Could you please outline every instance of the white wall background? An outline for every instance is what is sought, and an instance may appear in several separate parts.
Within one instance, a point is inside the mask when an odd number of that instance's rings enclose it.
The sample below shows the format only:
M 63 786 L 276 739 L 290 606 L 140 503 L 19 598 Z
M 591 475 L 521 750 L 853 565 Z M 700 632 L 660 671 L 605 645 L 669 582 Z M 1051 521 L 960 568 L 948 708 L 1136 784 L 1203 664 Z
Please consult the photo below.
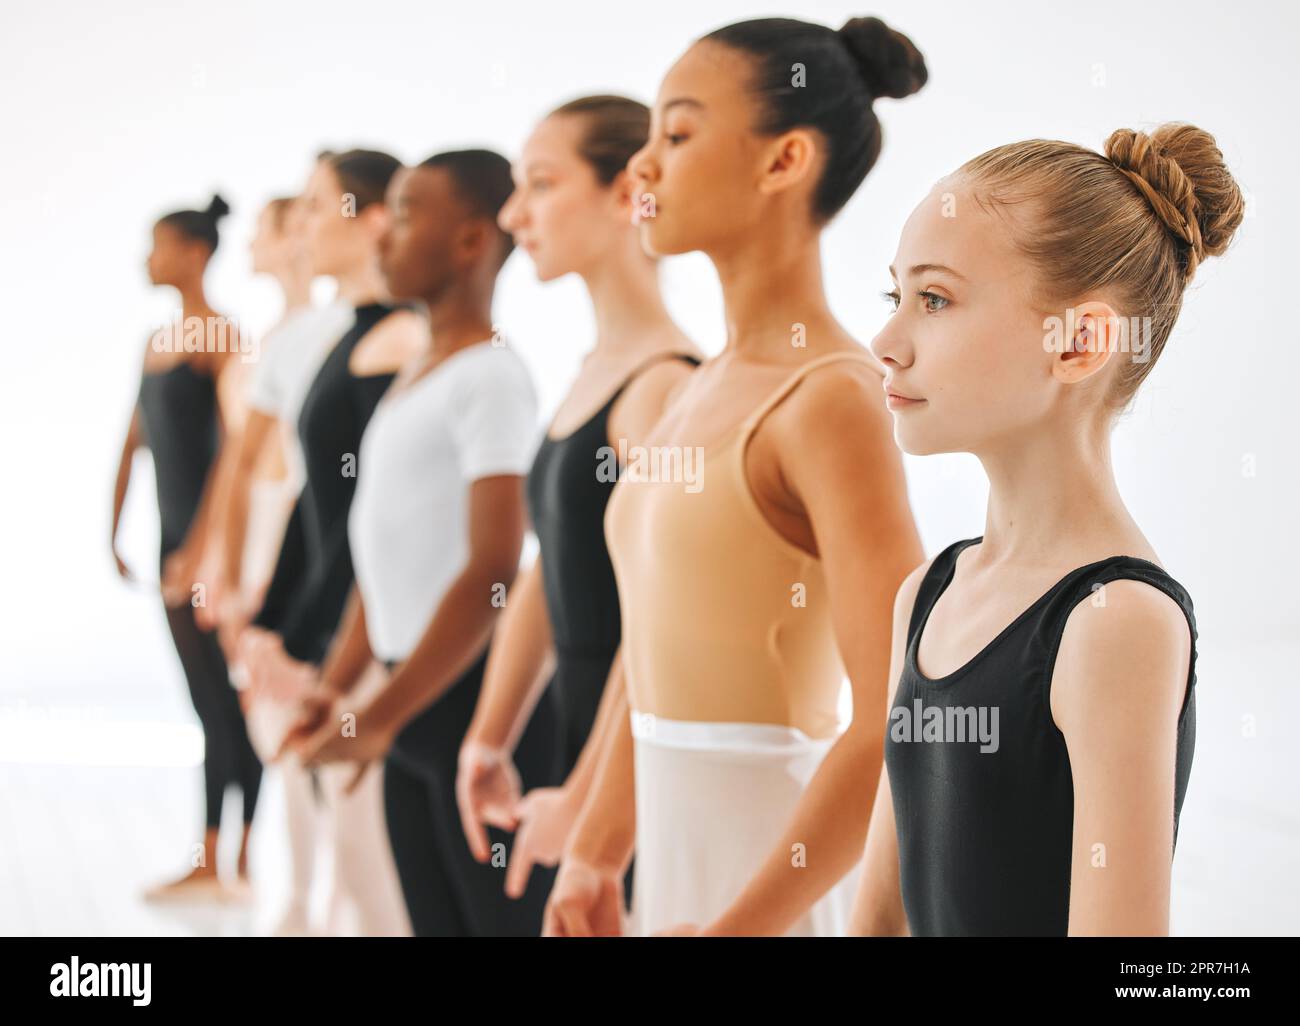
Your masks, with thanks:
M 96 707 L 158 719 L 190 715 L 154 596 L 118 583 L 107 547 L 112 478 L 146 330 L 169 313 L 171 296 L 151 290 L 142 268 L 153 218 L 178 206 L 202 206 L 217 187 L 234 207 L 209 279 L 214 303 L 262 329 L 278 314 L 274 285 L 250 277 L 246 247 L 255 214 L 268 197 L 298 189 L 317 148 L 373 145 L 413 162 L 444 148 L 487 144 L 513 157 L 537 117 L 575 95 L 612 90 L 652 101 L 661 74 L 695 35 L 742 17 L 788 13 L 837 25 L 852 14 L 875 13 L 911 35 L 928 59 L 931 81 L 916 98 L 879 104 L 887 135 L 881 163 L 824 238 L 828 288 L 836 313 L 865 342 L 887 315 L 879 297 L 903 220 L 937 177 L 986 147 L 1043 135 L 1099 146 L 1113 128 L 1187 119 L 1214 132 L 1251 205 L 1235 249 L 1203 266 L 1174 337 L 1134 413 L 1114 436 L 1121 490 L 1168 568 L 1192 591 L 1206 651 L 1285 652 L 1260 671 L 1279 687 L 1296 683 L 1292 643 L 1300 634 L 1296 545 L 1297 336 L 1291 283 L 1295 234 L 1297 8 L 1259 2 L 966 3 L 950 0 L 760 5 L 726 0 L 635 7 L 588 0 L 441 4 L 408 0 L 253 2 L 31 0 L 6 6 L 1 44 L 0 278 L 4 369 L 0 377 L 0 430 L 6 440 L 2 534 L 0 704 L 25 716 Z M 591 336 L 590 315 L 576 280 L 540 287 L 524 254 L 513 256 L 501 282 L 497 318 L 534 368 L 547 406 L 554 405 Z M 972 457 L 908 458 L 911 495 L 928 553 L 982 529 L 985 483 Z M 672 309 L 708 351 L 722 344 L 717 281 L 701 257 L 673 259 L 664 274 Z M 156 529 L 147 463 L 139 464 L 124 546 L 147 577 L 154 563 Z M 1287 725 L 1268 690 L 1255 710 L 1281 736 Z M 1241 683 L 1242 660 L 1221 657 L 1223 697 Z

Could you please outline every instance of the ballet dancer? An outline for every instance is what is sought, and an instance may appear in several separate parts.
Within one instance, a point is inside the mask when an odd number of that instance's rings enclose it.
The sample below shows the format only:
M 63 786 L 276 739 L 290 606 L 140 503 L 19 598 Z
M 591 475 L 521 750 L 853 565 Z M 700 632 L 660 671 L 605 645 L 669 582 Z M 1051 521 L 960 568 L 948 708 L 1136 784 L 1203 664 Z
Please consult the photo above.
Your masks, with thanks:
M 885 388 L 899 446 L 907 453 L 971 452 L 980 458 L 991 484 L 984 533 L 950 545 L 907 577 L 895 601 L 886 763 L 873 813 L 853 931 L 866 934 L 967 935 L 1165 934 L 1168 930 L 1171 862 L 1194 750 L 1196 629 L 1191 596 L 1165 569 L 1118 493 L 1111 462 L 1110 430 L 1166 347 L 1187 287 L 1204 258 L 1223 253 L 1243 217 L 1243 200 L 1211 135 L 1189 124 L 1165 124 L 1148 133 L 1123 129 L 1110 134 L 1102 153 L 1067 142 L 1032 140 L 990 149 L 938 183 L 907 220 L 894 261 L 893 315 L 871 346 L 886 368 Z
M 608 506 L 606 527 L 623 617 L 622 651 L 627 703 L 604 747 L 598 775 L 570 838 L 548 908 L 546 930 L 552 936 L 623 932 L 618 881 L 634 848 L 636 861 L 631 931 L 644 934 L 843 934 L 881 762 L 883 719 L 859 714 L 841 731 L 837 709 L 846 669 L 856 711 L 882 709 L 887 691 L 888 610 L 900 582 L 923 555 L 907 500 L 903 469 L 880 394 L 880 367 L 832 316 L 822 288 L 820 231 L 845 204 L 874 164 L 882 142 L 873 102 L 912 94 L 926 82 L 925 62 L 910 41 L 878 20 L 858 18 L 838 30 L 786 18 L 746 21 L 717 30 L 695 43 L 665 76 L 653 112 L 650 140 L 628 165 L 637 183 L 643 242 L 657 254 L 701 250 L 712 259 L 722 282 L 728 330 L 724 351 L 689 376 L 652 432 L 641 469 L 621 477 Z M 807 72 L 799 88 L 790 88 L 795 65 Z
M 202 843 L 195 845 L 190 873 L 150 888 L 145 895 L 147 901 L 241 899 L 248 895 L 248 842 L 263 770 L 251 746 L 237 696 L 230 685 L 225 660 L 215 636 L 199 624 L 195 613 L 208 603 L 207 585 L 199 573 L 211 525 L 215 470 L 246 340 L 232 321 L 212 308 L 204 291 L 203 276 L 219 241 L 218 223 L 230 209 L 219 195 L 203 210 L 181 210 L 162 217 L 153 227 L 153 245 L 147 263 L 151 283 L 174 289 L 180 295 L 180 313 L 176 320 L 151 336 L 145 354 L 138 397 L 120 457 L 112 517 L 115 562 L 121 576 L 132 577 L 116 549 L 116 539 L 136 449 L 146 445 L 153 454 L 161 533 L 160 578 L 167 621 L 204 735 L 205 832 Z M 219 877 L 216 857 L 224 794 L 230 784 L 238 784 L 243 796 L 243 830 L 234 881 L 224 881 Z
M 515 169 L 515 189 L 501 213 L 500 224 L 532 258 L 539 280 L 551 281 L 573 272 L 583 279 L 594 310 L 597 335 L 536 454 L 527 479 L 528 507 L 541 552 L 515 583 L 493 640 L 478 706 L 461 750 L 456 794 L 472 852 L 481 862 L 490 858 L 484 823 L 517 832 L 505 885 L 512 897 L 521 893 L 532 863 L 555 866 L 590 782 L 598 752 L 584 746 L 597 720 L 607 717 L 623 680 L 606 687 L 620 640 L 619 598 L 603 530 L 604 512 L 616 477 L 595 473 L 604 454 L 618 452 L 620 439 L 639 443 L 662 412 L 664 398 L 700 360 L 700 353 L 669 317 L 660 292 L 655 259 L 644 251 L 631 218 L 633 189 L 626 162 L 647 141 L 650 115 L 646 105 L 619 96 L 591 96 L 565 103 L 541 121 L 527 140 Z M 543 688 L 553 700 L 560 728 L 558 773 L 564 787 L 534 789 L 520 801 L 518 776 L 510 754 Z
M 304 237 L 304 201 L 296 197 L 270 201 L 261 213 L 250 248 L 253 272 L 274 277 L 284 296 L 283 316 L 261 341 L 256 362 L 242 397 L 243 415 L 222 455 L 226 484 L 218 508 L 223 546 L 214 575 L 221 585 L 214 592 L 219 638 L 229 661 L 255 751 L 265 764 L 274 758 L 292 714 L 292 704 L 245 686 L 234 642 L 262 606 L 268 581 L 283 541 L 287 520 L 302 486 L 302 459 L 295 430 L 298 407 L 325 355 L 352 322 L 352 306 L 340 299 L 317 307 L 311 303 L 312 262 Z M 288 759 L 276 765 L 283 789 L 290 863 L 288 899 L 272 930 L 275 935 L 297 935 L 315 932 L 309 916 L 309 902 L 321 826 L 318 803 L 310 772 Z
M 378 242 L 388 223 L 384 199 L 388 184 L 400 166 L 394 157 L 377 151 L 349 150 L 319 161 L 303 193 L 303 232 L 313 275 L 333 277 L 338 297 L 349 308 L 344 332 L 331 341 L 332 324 L 319 337 L 306 336 L 295 375 L 289 367 L 278 402 L 281 418 L 295 418 L 304 481 L 260 612 L 238 639 L 239 658 L 253 693 L 273 704 L 278 752 L 292 719 L 292 707 L 315 676 L 339 623 L 354 578 L 345 520 L 355 492 L 360 439 L 375 407 L 400 368 L 423 344 L 425 329 L 420 315 L 390 303 L 379 269 Z M 381 788 L 377 779 L 349 793 L 345 774 L 328 769 L 319 776 L 331 818 L 331 840 L 335 856 L 335 890 L 326 932 L 401 936 L 410 932 L 392 859 L 384 838 Z M 285 933 L 302 923 L 291 907 Z
M 507 159 L 484 149 L 439 153 L 399 177 L 392 190 L 392 223 L 381 250 L 385 278 L 394 296 L 419 300 L 429 312 L 425 351 L 408 366 L 376 412 L 361 446 L 359 491 L 347 525 L 356 556 L 357 586 L 344 627 L 322 672 L 314 700 L 290 738 L 305 762 L 349 762 L 364 774 L 369 762 L 383 760 L 386 822 L 413 929 L 416 936 L 537 936 L 552 872 L 535 873 L 520 899 L 507 898 L 502 885 L 510 841 L 501 832 L 490 838 L 494 856 L 487 865 L 473 858 L 456 812 L 456 760 L 480 692 L 489 639 L 518 567 L 525 526 L 523 482 L 537 430 L 536 399 L 526 366 L 493 326 L 491 308 L 497 275 L 514 244 L 496 220 L 513 187 Z M 554 783 L 556 728 L 548 701 L 539 703 L 513 754 L 526 787 Z M 377 659 L 392 670 L 385 687 L 368 701 L 359 701 L 352 688 L 359 674 Z

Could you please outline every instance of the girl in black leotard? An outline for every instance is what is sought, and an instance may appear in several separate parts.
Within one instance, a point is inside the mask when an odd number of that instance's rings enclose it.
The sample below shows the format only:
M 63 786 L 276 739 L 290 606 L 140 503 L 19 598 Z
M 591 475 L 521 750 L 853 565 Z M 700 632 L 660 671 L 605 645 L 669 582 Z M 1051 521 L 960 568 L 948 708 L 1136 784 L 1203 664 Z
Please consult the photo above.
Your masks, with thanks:
M 858 932 L 933 935 L 1164 934 L 1169 928 L 1171 865 L 1195 744 L 1196 623 L 1189 592 L 1163 568 L 1117 492 L 1110 454 L 1110 430 L 1164 349 L 1200 260 L 1224 252 L 1243 216 L 1244 201 L 1211 135 L 1191 125 L 1171 123 L 1149 133 L 1116 130 L 1100 153 L 1065 141 L 1033 140 L 989 150 L 939 182 L 906 222 L 893 268 L 895 313 L 871 346 L 886 368 L 884 386 L 899 445 L 909 454 L 972 451 L 990 475 L 985 532 L 949 546 L 906 578 L 896 599 L 891 674 L 895 684 L 855 923 Z
M 353 150 L 324 158 L 304 190 L 304 235 L 314 274 L 336 279 L 340 298 L 354 306 L 354 322 L 325 358 L 301 403 L 297 426 L 306 479 L 287 528 L 261 611 L 240 636 L 237 648 L 251 688 L 291 704 L 315 684 L 317 669 L 338 627 L 354 578 L 347 532 L 348 513 L 356 486 L 361 437 L 372 413 L 400 366 L 424 345 L 427 329 L 418 314 L 388 302 L 378 262 L 378 244 L 386 226 L 385 191 L 401 167 L 394 157 L 374 151 Z M 327 771 L 318 777 L 332 815 L 336 890 L 331 917 L 354 910 L 356 930 L 364 935 L 402 935 L 410 932 L 397 879 L 382 829 L 382 795 L 377 779 L 349 793 L 342 774 Z
M 181 318 L 153 336 L 146 354 L 137 402 L 119 464 L 113 516 L 113 538 L 117 532 L 136 447 L 147 445 L 153 452 L 161 530 L 160 575 L 167 620 L 204 734 L 205 830 L 203 842 L 194 848 L 191 873 L 148 891 L 149 899 L 225 897 L 246 886 L 249 829 L 257 802 L 262 769 L 248 739 L 243 716 L 215 635 L 199 627 L 194 614 L 208 601 L 198 570 L 208 534 L 213 472 L 222 435 L 221 384 L 235 370 L 243 339 L 233 325 L 209 306 L 203 288 L 203 273 L 218 242 L 217 222 L 229 209 L 218 195 L 205 211 L 181 211 L 165 216 L 155 225 L 148 269 L 153 284 L 174 287 L 181 297 Z M 223 886 L 218 876 L 215 856 L 225 788 L 238 783 L 243 795 L 243 835 L 235 887 Z M 114 548 L 116 563 L 123 578 L 131 575 Z
M 622 679 L 605 688 L 621 638 L 618 600 L 603 529 L 603 513 L 614 480 L 597 475 L 602 450 L 618 451 L 619 438 L 635 443 L 659 415 L 666 395 L 698 361 L 695 347 L 672 322 L 659 295 L 655 262 L 643 252 L 630 216 L 635 202 L 624 165 L 646 141 L 650 111 L 636 100 L 597 95 L 565 104 L 541 122 L 528 141 L 515 171 L 516 188 L 499 221 L 533 258 L 539 278 L 548 281 L 574 271 L 584 278 L 595 308 L 598 336 L 537 454 L 528 479 L 529 509 L 541 548 L 538 560 L 515 584 L 496 634 L 474 720 L 461 751 L 457 799 L 471 848 L 481 861 L 488 856 L 484 824 L 519 829 L 506 887 L 511 894 L 521 893 L 532 863 L 554 864 L 582 800 L 598 753 L 583 754 L 597 720 L 613 714 Z M 535 789 L 522 799 L 510 752 L 548 677 L 560 725 L 558 779 L 566 779 L 565 787 Z

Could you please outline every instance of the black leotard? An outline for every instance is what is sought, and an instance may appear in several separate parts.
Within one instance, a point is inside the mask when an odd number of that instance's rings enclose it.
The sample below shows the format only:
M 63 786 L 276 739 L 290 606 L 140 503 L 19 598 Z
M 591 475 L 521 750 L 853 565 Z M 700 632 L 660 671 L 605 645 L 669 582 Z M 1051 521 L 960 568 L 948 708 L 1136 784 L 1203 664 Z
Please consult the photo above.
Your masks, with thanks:
M 201 500 L 205 484 L 218 448 L 218 420 L 215 382 L 211 376 L 195 369 L 188 361 L 183 360 L 167 370 L 142 375 L 139 397 L 145 440 L 153 455 L 161 531 L 161 548 L 164 555 L 174 551 L 184 541 Z
M 631 374 L 588 421 L 561 439 L 543 438 L 527 479 L 529 510 L 541 553 L 544 590 L 557 661 L 550 687 L 563 730 L 561 775 L 570 773 L 589 735 L 621 635 L 621 622 L 617 587 L 604 534 L 604 512 L 615 482 L 610 475 L 597 474 L 603 451 L 608 449 L 608 417 L 615 403 L 641 369 Z M 671 357 L 698 365 L 696 358 L 682 354 L 659 354 L 649 364 Z
M 1189 778 L 1195 743 L 1195 618 L 1187 590 L 1154 563 L 1135 557 L 1116 556 L 1076 569 L 1061 580 L 965 665 L 937 681 L 923 677 L 917 665 L 919 640 L 933 606 L 952 579 L 958 553 L 983 538 L 955 542 L 936 557 L 921 582 L 910 621 L 906 656 L 886 732 L 885 757 L 896 818 L 902 897 L 912 935 L 1066 935 L 1068 926 L 1073 834 L 1074 791 L 1068 748 L 1052 717 L 1049 700 L 1054 662 L 1068 616 L 1096 587 L 1118 579 L 1136 579 L 1158 588 L 1179 603 L 1191 628 L 1192 650 L 1187 688 L 1178 722 L 1174 782 L 1174 839 Z M 976 737 L 981 710 L 984 716 L 987 738 L 996 740 L 996 749 Z M 956 740 L 957 710 L 965 710 L 966 740 Z M 927 721 L 934 732 L 941 721 L 953 724 L 953 734 L 925 733 Z M 942 710 L 943 721 L 929 720 L 928 708 Z
M 348 369 L 352 352 L 369 331 L 398 307 L 374 302 L 357 308 L 355 322 L 325 359 L 303 402 L 297 426 L 307 475 L 289 525 L 265 603 L 255 623 L 279 632 L 287 652 L 295 658 L 317 664 L 323 660 L 341 616 L 354 580 L 347 528 L 348 514 L 356 486 L 357 460 L 362 434 L 378 402 L 395 377 L 393 373 L 357 376 Z

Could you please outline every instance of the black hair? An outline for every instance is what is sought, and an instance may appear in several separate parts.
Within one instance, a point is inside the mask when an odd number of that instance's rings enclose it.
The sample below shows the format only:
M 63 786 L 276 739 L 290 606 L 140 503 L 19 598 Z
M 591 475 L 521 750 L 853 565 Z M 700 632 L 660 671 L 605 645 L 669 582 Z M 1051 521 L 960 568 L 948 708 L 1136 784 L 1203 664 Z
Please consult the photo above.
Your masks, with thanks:
M 854 193 L 879 156 L 883 133 L 871 105 L 879 97 L 902 98 L 918 91 L 929 77 L 923 57 L 909 38 L 874 17 L 850 19 L 839 31 L 817 24 L 783 18 L 752 19 L 726 26 L 701 37 L 737 50 L 753 58 L 754 70 L 748 87 L 758 100 L 760 112 L 755 131 L 775 135 L 800 126 L 817 129 L 827 141 L 828 157 L 814 196 L 814 214 L 819 221 L 829 221 Z
M 444 170 L 451 176 L 457 193 L 473 215 L 490 220 L 497 229 L 502 241 L 499 262 L 503 263 L 514 247 L 513 238 L 496 224 L 498 215 L 514 189 L 509 161 L 499 153 L 484 149 L 469 149 L 439 153 L 424 160 L 418 167 Z
M 219 242 L 218 221 L 230 212 L 230 207 L 219 194 L 214 194 L 206 210 L 177 210 L 158 219 L 158 224 L 166 224 L 180 232 L 186 238 L 204 243 L 210 252 L 215 252 Z
M 386 191 L 390 181 L 402 165 L 396 157 L 381 151 L 358 149 L 353 149 L 342 152 L 334 153 L 323 151 L 327 156 L 322 157 L 330 166 L 338 179 L 344 193 L 355 197 L 355 213 L 359 214 L 370 205 L 384 202 Z

